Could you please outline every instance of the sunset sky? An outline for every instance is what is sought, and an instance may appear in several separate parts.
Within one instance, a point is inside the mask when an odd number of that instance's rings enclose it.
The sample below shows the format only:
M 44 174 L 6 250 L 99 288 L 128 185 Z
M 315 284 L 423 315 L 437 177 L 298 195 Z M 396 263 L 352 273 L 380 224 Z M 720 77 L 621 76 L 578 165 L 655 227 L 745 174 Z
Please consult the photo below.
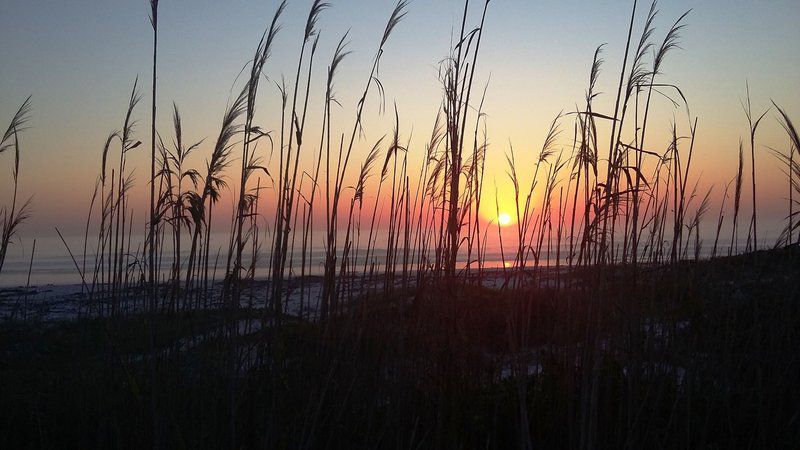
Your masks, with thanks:
M 19 105 L 31 94 L 33 109 L 30 128 L 21 135 L 21 196 L 34 195 L 34 215 L 20 233 L 23 238 L 51 235 L 55 224 L 70 234 L 81 234 L 100 161 L 103 142 L 110 131 L 121 127 L 129 92 L 138 74 L 143 99 L 134 115 L 139 121 L 135 137 L 144 143 L 131 158 L 137 180 L 134 209 L 144 211 L 149 146 L 151 35 L 147 1 L 117 0 L 34 1 L 5 0 L 0 7 L 0 123 L 4 130 Z M 614 87 L 620 72 L 631 2 L 619 0 L 602 2 L 495 0 L 490 3 L 476 77 L 480 90 L 489 81 L 484 110 L 488 115 L 489 146 L 486 181 L 498 185 L 501 197 L 509 198 L 504 155 L 513 143 L 521 174 L 528 177 L 551 118 L 582 103 L 593 53 L 598 44 L 606 43 L 597 110 L 612 114 Z M 754 108 L 759 113 L 774 100 L 800 121 L 800 5 L 797 1 L 665 0 L 660 4 L 655 39 L 659 42 L 673 21 L 691 8 L 679 49 L 668 56 L 662 80 L 679 85 L 689 101 L 692 118 L 699 117 L 695 175 L 700 175 L 706 190 L 713 185 L 718 194 L 735 174 L 738 140 L 748 132 L 740 101 L 749 82 Z M 232 87 L 272 17 L 278 1 L 162 0 L 160 8 L 158 128 L 165 138 L 172 139 L 170 111 L 172 100 L 181 108 L 187 140 L 207 139 L 190 163 L 201 167 L 212 145 Z M 402 139 L 412 138 L 410 158 L 418 158 L 431 131 L 441 96 L 436 64 L 448 54 L 452 35 L 457 32 L 463 3 L 459 0 L 415 1 L 391 38 L 380 66 L 380 78 L 386 90 L 387 111 L 397 102 Z M 336 113 L 340 132 L 352 124 L 353 110 L 385 23 L 394 5 L 394 0 L 333 0 L 318 22 L 321 33 L 310 106 L 311 135 L 316 137 L 324 89 L 324 72 L 339 38 L 349 29 L 350 51 L 336 82 L 337 97 L 343 106 Z M 264 129 L 278 129 L 279 97 L 274 80 L 292 79 L 310 1 L 290 1 L 282 20 L 283 26 L 265 71 L 270 80 L 262 84 L 256 121 Z M 784 150 L 788 144 L 773 111 L 768 114 L 758 138 L 760 215 L 776 222 L 785 215 L 786 181 L 768 147 Z M 360 159 L 377 138 L 392 131 L 394 114 L 379 115 L 378 95 L 372 95 L 366 107 L 365 134 L 357 150 Z M 660 98 L 653 121 L 653 147 L 662 150 L 667 144 L 663 139 L 673 118 L 686 131 L 687 115 Z M 0 156 L 0 200 L 4 205 L 10 196 L 13 156 L 8 151 Z M 568 149 L 572 125 L 567 123 L 559 145 Z M 645 14 L 650 2 L 640 2 L 639 17 Z

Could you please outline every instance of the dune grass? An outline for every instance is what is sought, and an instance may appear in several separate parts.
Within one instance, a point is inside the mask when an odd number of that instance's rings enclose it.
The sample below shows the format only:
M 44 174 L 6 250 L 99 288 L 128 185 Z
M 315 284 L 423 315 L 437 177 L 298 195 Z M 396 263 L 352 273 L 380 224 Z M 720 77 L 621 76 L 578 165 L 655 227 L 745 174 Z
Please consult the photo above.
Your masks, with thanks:
M 2 427 L 8 431 L 17 412 L 22 425 L 1 439 L 2 447 L 55 446 L 59 440 L 86 447 L 295 448 L 674 448 L 782 447 L 797 441 L 798 312 L 796 231 L 800 176 L 798 135 L 787 111 L 774 105 L 789 139 L 789 152 L 776 152 L 789 181 L 787 231 L 775 249 L 758 251 L 756 131 L 768 112 L 754 116 L 748 95 L 743 104 L 749 127 L 752 210 L 746 248 L 739 249 L 739 226 L 746 167 L 745 142 L 739 144 L 737 173 L 724 191 L 703 184 L 694 166 L 703 121 L 691 115 L 687 99 L 666 73 L 665 61 L 678 47 L 690 12 L 675 18 L 659 40 L 657 2 L 644 11 L 636 0 L 619 31 L 627 36 L 622 61 L 604 61 L 602 45 L 592 55 L 584 101 L 553 119 L 530 168 L 518 163 L 519 150 L 491 142 L 480 68 L 481 41 L 492 13 L 490 2 L 465 2 L 461 21 L 438 69 L 442 93 L 425 148 L 415 148 L 399 102 L 393 103 L 393 130 L 368 130 L 381 138 L 366 139 L 365 113 L 389 110 L 379 69 L 411 6 L 400 0 L 389 13 L 349 123 L 333 117 L 346 109 L 334 94 L 337 70 L 347 62 L 349 30 L 326 61 L 323 97 L 312 78 L 328 2 L 312 0 L 299 45 L 294 81 L 277 83 L 281 102 L 269 106 L 258 95 L 287 3 L 282 1 L 262 33 L 203 165 L 195 168 L 192 156 L 204 153 L 203 141 L 187 139 L 181 114 L 173 102 L 171 131 L 156 129 L 158 30 L 158 1 L 150 0 L 153 43 L 150 178 L 145 243 L 132 242 L 138 223 L 131 207 L 132 175 L 126 156 L 140 145 L 133 116 L 141 97 L 135 81 L 121 128 L 108 134 L 86 222 L 82 261 L 73 260 L 84 282 L 85 316 L 73 322 L 46 324 L 3 323 L 0 333 L 13 344 L 3 369 Z M 516 223 L 508 227 L 484 219 L 485 161 L 504 152 L 514 192 Z M 228 189 L 233 200 L 227 249 L 212 249 L 212 212 Z M 16 205 L 17 161 L 12 206 L 4 211 L 0 264 L 29 207 Z M 713 192 L 723 192 L 710 259 L 704 257 L 703 228 Z M 664 143 L 654 137 L 655 96 L 667 97 L 666 111 L 674 116 Z M 28 120 L 28 100 L 13 119 L 0 146 L 19 153 L 18 133 Z M 617 63 L 620 76 L 611 94 L 597 90 L 605 67 Z M 262 104 L 279 110 L 279 123 L 257 124 L 256 108 Z M 502 265 L 490 268 L 488 239 L 498 235 Z M 729 215 L 731 238 L 726 258 L 719 238 Z M 599 111 L 596 99 L 610 94 L 613 111 Z M 318 130 L 306 118 L 313 107 L 322 111 Z
M 30 198 L 18 206 L 18 192 L 20 169 L 20 146 L 19 133 L 24 130 L 30 118 L 31 102 L 31 97 L 28 97 L 18 109 L 0 141 L 0 154 L 12 149 L 14 156 L 12 171 L 13 192 L 10 206 L 4 205 L 0 208 L 0 216 L 2 216 L 2 228 L 0 234 L 0 272 L 1 274 L 9 246 L 12 245 L 12 240 L 18 232 L 20 227 L 29 216 L 31 204 Z

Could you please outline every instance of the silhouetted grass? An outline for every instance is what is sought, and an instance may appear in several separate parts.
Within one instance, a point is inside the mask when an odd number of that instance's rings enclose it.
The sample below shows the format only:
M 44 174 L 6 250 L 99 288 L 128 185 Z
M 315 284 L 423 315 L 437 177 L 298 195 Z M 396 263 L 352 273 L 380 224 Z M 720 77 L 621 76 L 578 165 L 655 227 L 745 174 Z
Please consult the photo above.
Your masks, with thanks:
M 135 82 L 121 130 L 109 133 L 86 221 L 82 264 L 69 252 L 84 282 L 82 318 L 63 322 L 3 322 L 0 340 L 9 343 L 0 366 L 0 448 L 28 447 L 305 448 L 672 448 L 789 447 L 797 440 L 798 368 L 797 246 L 792 246 L 800 172 L 797 133 L 786 111 L 776 106 L 790 141 L 789 153 L 781 155 L 790 188 L 786 248 L 739 255 L 738 224 L 745 167 L 744 142 L 740 143 L 732 205 L 726 206 L 729 184 L 724 191 L 710 260 L 702 258 L 702 229 L 712 193 L 693 168 L 702 121 L 692 116 L 682 90 L 666 78 L 664 60 L 678 46 L 689 12 L 678 17 L 659 41 L 656 1 L 642 14 L 634 0 L 613 100 L 613 111 L 599 111 L 596 102 L 604 62 L 601 45 L 594 53 L 583 103 L 553 119 L 531 167 L 525 167 L 509 142 L 507 173 L 514 188 L 516 225 L 505 228 L 482 219 L 485 158 L 503 151 L 490 144 L 488 119 L 477 91 L 480 46 L 491 2 L 465 3 L 461 23 L 439 68 L 442 95 L 426 146 L 416 149 L 395 101 L 393 130 L 366 141 L 365 118 L 377 92 L 379 111 L 385 111 L 386 91 L 377 70 L 410 5 L 402 0 L 390 12 L 349 123 L 339 131 L 335 78 L 348 53 L 346 32 L 327 63 L 324 98 L 314 97 L 320 20 L 331 4 L 311 0 L 292 82 L 279 84 L 279 123 L 257 124 L 258 90 L 287 4 L 282 1 L 260 38 L 202 168 L 193 168 L 190 156 L 204 152 L 201 142 L 188 144 L 178 107 L 173 104 L 171 140 L 156 130 L 158 1 L 152 0 L 153 64 L 149 206 L 145 243 L 131 242 L 137 223 L 130 204 L 133 180 L 126 154 L 139 146 L 132 116 L 140 98 Z M 748 88 L 745 110 L 749 124 L 752 204 L 747 250 L 758 250 L 755 165 L 756 131 L 764 116 L 752 115 Z M 226 251 L 212 249 L 212 212 L 231 183 L 233 203 Z M 666 97 L 673 118 L 666 142 L 653 143 L 654 93 Z M 12 207 L 5 211 L 0 269 L 8 245 L 28 209 L 16 207 L 17 162 Z M 19 149 L 17 135 L 29 116 L 26 100 L 3 138 L 0 149 Z M 729 256 L 718 259 L 719 234 L 732 207 Z M 496 231 L 503 267 L 488 267 L 487 240 Z M 309 107 L 322 109 L 318 141 L 306 127 Z

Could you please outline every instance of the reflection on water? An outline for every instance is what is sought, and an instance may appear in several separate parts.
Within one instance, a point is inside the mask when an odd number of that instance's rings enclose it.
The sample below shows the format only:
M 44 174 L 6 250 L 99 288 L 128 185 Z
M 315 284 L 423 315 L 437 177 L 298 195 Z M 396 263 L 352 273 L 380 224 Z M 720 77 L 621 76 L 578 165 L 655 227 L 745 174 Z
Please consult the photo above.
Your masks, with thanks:
M 77 267 L 86 271 L 87 283 L 91 283 L 92 273 L 96 258 L 95 253 L 96 242 L 90 236 L 84 259 L 84 237 L 64 237 L 75 260 L 70 255 L 62 241 L 57 237 L 37 238 L 36 249 L 30 274 L 31 286 L 51 284 L 59 285 L 80 283 L 81 279 Z M 0 278 L 0 287 L 23 286 L 27 283 L 31 254 L 32 240 L 14 243 L 10 248 Z M 216 279 L 220 279 L 225 269 L 228 241 L 228 233 L 214 233 L 211 240 L 212 251 L 209 258 L 209 274 L 215 273 Z M 498 245 L 488 246 L 483 257 L 483 266 L 487 268 L 512 267 L 516 249 L 515 244 L 505 242 L 505 252 L 501 253 Z M 322 244 L 315 246 L 307 255 L 305 275 L 322 275 L 325 256 Z M 256 265 L 256 278 L 263 278 L 268 275 L 270 255 L 267 251 L 269 240 L 262 237 L 262 251 L 258 257 Z M 287 257 L 287 275 L 300 276 L 301 257 L 299 247 L 290 261 Z M 166 243 L 160 272 L 162 277 L 168 276 L 169 268 L 172 263 L 171 245 Z M 140 275 L 137 256 L 142 250 L 133 248 L 127 262 L 131 265 L 131 274 L 134 280 Z M 540 266 L 556 265 L 556 249 L 551 247 L 549 255 L 543 247 Z M 386 254 L 385 249 L 378 248 L 370 253 L 377 270 L 381 270 Z M 356 268 L 363 269 L 366 238 L 362 239 L 361 246 L 356 259 Z M 711 256 L 713 237 L 704 239 L 700 257 Z M 729 243 L 720 239 L 718 246 L 718 254 L 727 254 Z M 559 253 L 562 264 L 567 263 L 568 245 L 563 245 Z M 460 254 L 460 262 L 463 268 L 467 262 L 466 248 Z M 245 268 L 251 264 L 248 251 L 243 255 Z M 188 243 L 183 246 L 182 258 L 188 258 Z M 402 255 L 397 263 L 398 271 L 402 270 Z M 471 260 L 474 268 L 477 255 L 473 254 Z M 132 237 L 132 242 L 142 242 L 141 238 Z M 415 269 L 414 265 L 409 262 L 409 269 Z M 381 235 L 376 240 L 380 247 Z M 738 247 L 744 248 L 745 243 L 741 242 Z M 356 248 L 350 256 L 352 262 Z M 765 244 L 770 245 L 770 241 L 765 238 Z M 689 251 L 693 257 L 693 248 Z

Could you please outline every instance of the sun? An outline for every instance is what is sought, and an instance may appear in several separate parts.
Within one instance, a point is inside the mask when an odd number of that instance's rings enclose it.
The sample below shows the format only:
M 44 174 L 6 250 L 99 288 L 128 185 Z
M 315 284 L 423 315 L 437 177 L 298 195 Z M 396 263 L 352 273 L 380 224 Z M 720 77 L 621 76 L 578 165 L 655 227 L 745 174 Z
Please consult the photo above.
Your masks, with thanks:
M 511 217 L 508 213 L 504 212 L 502 212 L 497 216 L 497 221 L 500 226 L 506 226 L 510 224 L 511 222 Z

